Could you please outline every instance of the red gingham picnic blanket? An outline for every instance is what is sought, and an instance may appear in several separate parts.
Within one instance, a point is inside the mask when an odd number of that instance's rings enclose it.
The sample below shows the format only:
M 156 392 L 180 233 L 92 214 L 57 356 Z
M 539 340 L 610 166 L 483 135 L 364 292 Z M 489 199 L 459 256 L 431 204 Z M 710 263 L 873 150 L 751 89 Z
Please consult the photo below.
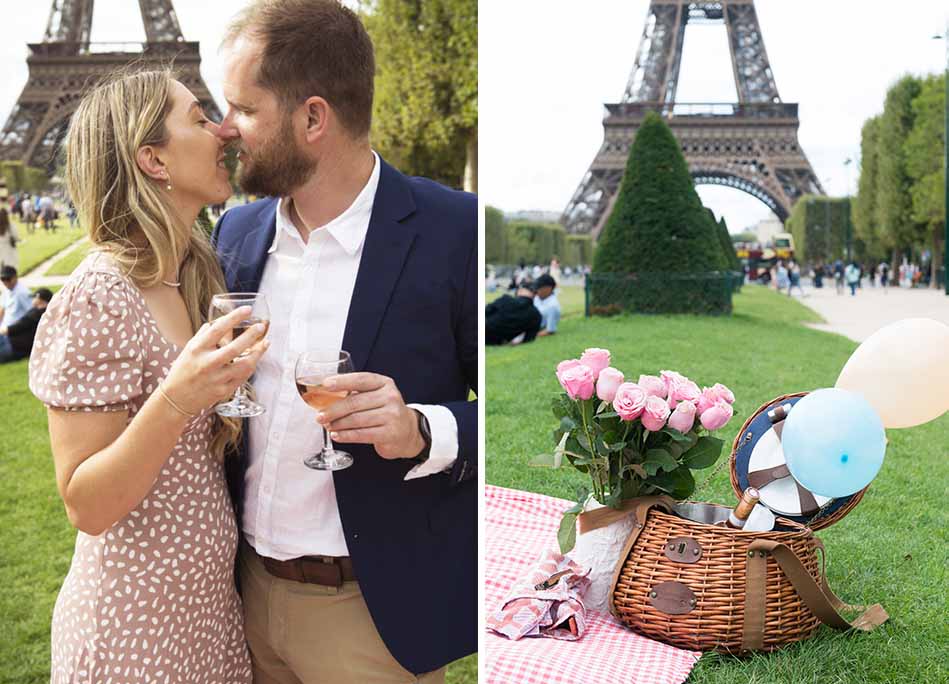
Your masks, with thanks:
M 488 631 L 485 640 L 486 648 L 480 666 L 486 674 L 482 681 L 493 684 L 682 684 L 702 653 L 680 649 L 637 635 L 620 624 L 609 615 L 587 611 L 587 633 L 578 642 L 542 638 L 525 638 L 516 642 Z M 562 512 L 572 506 L 571 502 L 538 494 L 486 485 L 485 493 L 485 610 L 489 613 L 497 608 L 513 584 L 535 563 L 542 552 L 556 544 L 556 535 Z

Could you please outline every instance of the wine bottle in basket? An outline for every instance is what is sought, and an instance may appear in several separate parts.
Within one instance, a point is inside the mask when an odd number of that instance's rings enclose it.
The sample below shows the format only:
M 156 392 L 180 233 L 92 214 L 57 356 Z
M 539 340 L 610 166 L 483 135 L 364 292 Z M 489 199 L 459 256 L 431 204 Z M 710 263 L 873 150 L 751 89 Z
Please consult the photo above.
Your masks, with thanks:
M 744 491 L 741 499 L 734 509 L 730 513 L 728 518 L 724 522 L 724 526 L 734 529 L 743 529 L 752 510 L 759 501 L 759 494 L 757 489 L 750 487 Z

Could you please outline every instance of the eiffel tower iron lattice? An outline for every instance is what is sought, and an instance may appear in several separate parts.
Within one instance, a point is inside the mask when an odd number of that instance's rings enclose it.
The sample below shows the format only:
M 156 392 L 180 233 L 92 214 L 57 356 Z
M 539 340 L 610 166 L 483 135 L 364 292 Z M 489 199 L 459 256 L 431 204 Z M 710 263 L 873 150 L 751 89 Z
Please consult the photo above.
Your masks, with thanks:
M 28 43 L 28 80 L 0 135 L 0 160 L 15 160 L 53 172 L 57 162 L 57 153 L 68 128 L 69 119 L 85 93 L 112 72 L 133 63 L 144 68 L 174 67 L 180 81 L 190 89 L 212 117 L 220 120 L 220 112 L 200 74 L 199 43 L 185 41 L 171 0 L 138 0 L 146 37 L 143 43 L 90 43 L 94 0 L 52 0 L 51 11 L 42 43 Z
M 605 104 L 604 142 L 560 219 L 568 232 L 598 236 L 611 211 L 624 171 L 635 134 L 647 111 L 661 112 L 678 140 L 695 183 L 731 186 L 750 194 L 765 203 L 783 222 L 789 215 L 793 204 L 803 193 L 825 194 L 798 141 L 798 104 L 781 102 L 766 52 L 753 0 L 724 0 L 700 2 L 689 0 L 651 0 L 635 63 L 620 103 Z M 738 103 L 675 103 L 686 26 L 690 21 L 725 24 L 738 98 Z

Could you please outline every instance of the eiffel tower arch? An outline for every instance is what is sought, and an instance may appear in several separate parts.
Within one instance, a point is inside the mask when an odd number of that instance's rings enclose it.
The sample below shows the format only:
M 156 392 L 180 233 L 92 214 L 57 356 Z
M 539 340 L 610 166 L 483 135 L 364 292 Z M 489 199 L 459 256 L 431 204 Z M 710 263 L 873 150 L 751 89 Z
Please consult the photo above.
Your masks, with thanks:
M 133 63 L 145 69 L 173 65 L 182 81 L 195 95 L 209 114 L 220 119 L 220 112 L 200 74 L 199 43 L 184 40 L 171 0 L 138 0 L 146 36 L 145 42 L 121 43 L 90 43 L 94 0 L 53 0 L 43 42 L 28 44 L 28 80 L 0 135 L 0 160 L 18 160 L 28 165 L 54 171 L 57 161 L 57 153 L 67 131 L 70 118 L 85 93 L 112 72 Z
M 766 52 L 753 0 L 725 0 L 697 2 L 688 0 L 651 0 L 635 63 L 620 103 L 605 104 L 604 141 L 560 219 L 568 232 L 598 236 L 611 212 L 637 129 L 648 111 L 658 111 L 666 120 L 680 144 L 695 184 L 728 185 L 754 196 L 768 206 L 783 222 L 789 215 L 793 204 L 802 194 L 825 194 L 798 140 L 798 104 L 781 102 Z M 739 102 L 735 103 L 675 103 L 686 26 L 689 21 L 725 24 Z

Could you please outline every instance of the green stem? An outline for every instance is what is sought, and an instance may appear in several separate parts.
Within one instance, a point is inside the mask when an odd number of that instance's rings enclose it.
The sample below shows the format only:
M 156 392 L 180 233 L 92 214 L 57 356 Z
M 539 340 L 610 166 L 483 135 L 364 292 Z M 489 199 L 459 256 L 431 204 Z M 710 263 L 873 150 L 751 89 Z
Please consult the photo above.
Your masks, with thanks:
M 601 504 L 603 499 L 602 492 L 602 486 L 599 466 L 595 443 L 591 436 L 586 415 L 587 400 L 580 400 L 581 418 L 584 430 L 590 446 L 592 461 L 591 465 L 592 469 L 592 476 L 594 492 L 594 496 Z

